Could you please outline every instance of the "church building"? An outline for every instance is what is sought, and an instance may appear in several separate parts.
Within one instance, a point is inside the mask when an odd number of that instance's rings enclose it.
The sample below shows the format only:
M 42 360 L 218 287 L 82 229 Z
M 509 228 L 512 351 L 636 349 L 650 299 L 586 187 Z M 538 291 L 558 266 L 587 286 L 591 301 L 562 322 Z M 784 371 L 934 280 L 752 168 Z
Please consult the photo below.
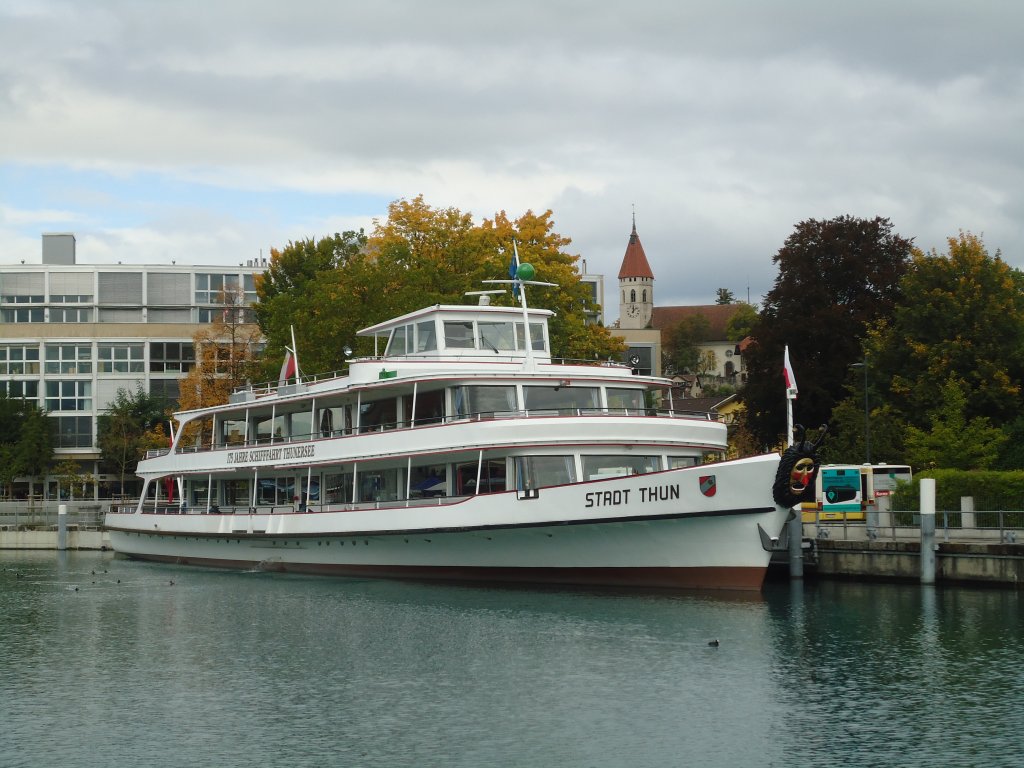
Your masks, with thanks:
M 627 343 L 625 361 L 633 367 L 639 375 L 662 375 L 662 335 L 687 317 L 701 315 L 707 320 L 709 333 L 705 342 L 699 345 L 702 351 L 714 353 L 715 367 L 707 376 L 720 384 L 740 385 L 745 378 L 739 353 L 741 346 L 727 340 L 727 323 L 736 314 L 738 304 L 656 307 L 654 297 L 654 275 L 637 232 L 635 218 L 618 275 L 619 293 L 619 314 L 618 329 L 612 332 Z

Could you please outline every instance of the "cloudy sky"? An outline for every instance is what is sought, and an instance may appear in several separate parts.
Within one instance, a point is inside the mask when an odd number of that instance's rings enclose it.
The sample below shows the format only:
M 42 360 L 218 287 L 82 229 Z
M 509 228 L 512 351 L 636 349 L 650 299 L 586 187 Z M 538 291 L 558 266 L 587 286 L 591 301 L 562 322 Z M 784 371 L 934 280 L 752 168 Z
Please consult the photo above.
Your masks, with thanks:
M 40 261 L 40 233 L 67 230 L 77 234 L 79 262 L 238 264 L 295 240 L 363 227 L 369 231 L 391 201 L 421 194 L 432 207 L 455 207 L 481 218 L 552 209 L 556 229 L 613 290 L 634 215 L 655 276 L 658 304 L 711 303 L 719 286 L 758 302 L 777 274 L 771 259 L 799 221 L 845 215 L 890 218 L 899 234 L 942 252 L 959 229 L 974 231 L 1013 265 L 1024 266 L 1024 5 L 1017 0 L 866 0 L 844 4 L 811 0 L 634 0 L 630 2 L 434 0 L 310 1 L 0 0 L 0 264 Z

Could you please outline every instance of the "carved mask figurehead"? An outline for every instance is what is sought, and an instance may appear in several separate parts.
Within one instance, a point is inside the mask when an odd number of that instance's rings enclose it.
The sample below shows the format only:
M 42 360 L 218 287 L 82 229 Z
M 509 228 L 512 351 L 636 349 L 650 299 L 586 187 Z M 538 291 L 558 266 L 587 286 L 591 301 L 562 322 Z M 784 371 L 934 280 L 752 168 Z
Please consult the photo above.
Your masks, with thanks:
M 809 457 L 804 457 L 797 460 L 792 469 L 790 475 L 790 488 L 794 494 L 801 495 L 807 488 L 814 475 L 816 467 L 815 460 Z

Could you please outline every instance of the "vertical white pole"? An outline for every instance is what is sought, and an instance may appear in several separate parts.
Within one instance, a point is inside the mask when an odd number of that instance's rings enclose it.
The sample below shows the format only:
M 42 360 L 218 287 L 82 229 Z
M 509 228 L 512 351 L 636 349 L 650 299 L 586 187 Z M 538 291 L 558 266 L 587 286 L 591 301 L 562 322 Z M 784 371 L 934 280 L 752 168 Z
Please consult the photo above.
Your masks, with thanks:
M 935 553 L 935 531 L 936 499 L 935 480 L 931 478 L 925 478 L 920 481 L 920 552 L 921 572 L 920 577 L 921 583 L 930 585 L 935 583 L 936 558 Z

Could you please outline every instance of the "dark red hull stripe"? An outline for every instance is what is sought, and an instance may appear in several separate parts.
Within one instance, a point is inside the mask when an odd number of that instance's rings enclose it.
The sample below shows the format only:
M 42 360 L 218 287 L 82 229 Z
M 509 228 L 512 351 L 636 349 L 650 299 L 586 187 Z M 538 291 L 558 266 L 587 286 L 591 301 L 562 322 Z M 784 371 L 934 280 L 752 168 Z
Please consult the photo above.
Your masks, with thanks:
M 617 568 L 518 568 L 496 567 L 369 565 L 241 561 L 211 558 L 129 554 L 131 558 L 176 564 L 237 569 L 259 568 L 267 571 L 302 574 L 458 582 L 501 582 L 505 583 L 643 587 L 690 589 L 761 590 L 766 570 L 762 567 L 701 567 L 679 568 L 657 567 Z
M 630 523 L 705 517 L 721 517 L 762 514 L 772 512 L 772 507 L 671 513 L 666 514 L 592 518 L 588 519 L 553 521 L 538 523 L 521 523 L 405 529 L 391 529 L 342 532 L 282 533 L 245 532 L 211 533 L 192 531 L 162 531 L 158 529 L 150 530 L 108 526 L 108 530 L 129 533 L 141 533 L 149 535 L 223 539 L 304 539 L 418 535 L 520 529 Z M 162 514 L 142 513 L 152 520 L 158 520 L 167 516 Z M 245 514 L 239 514 L 238 518 L 245 518 Z

